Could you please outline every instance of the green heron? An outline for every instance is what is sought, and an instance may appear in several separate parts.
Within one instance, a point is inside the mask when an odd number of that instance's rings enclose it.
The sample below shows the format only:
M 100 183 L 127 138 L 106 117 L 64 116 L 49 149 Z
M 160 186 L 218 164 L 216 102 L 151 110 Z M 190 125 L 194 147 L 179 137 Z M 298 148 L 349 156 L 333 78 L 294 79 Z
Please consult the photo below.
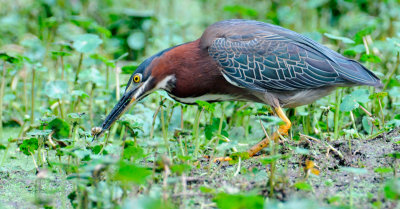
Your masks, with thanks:
M 217 22 L 207 28 L 199 39 L 163 50 L 147 59 L 140 65 L 130 78 L 123 96 L 106 118 L 102 125 L 102 130 L 96 135 L 98 136 L 110 127 L 134 102 L 142 99 L 155 90 L 163 89 L 173 98 L 181 103 L 192 104 L 199 100 L 211 102 L 233 100 L 263 103 L 271 106 L 276 114 L 285 122 L 270 139 L 266 138 L 248 150 L 250 158 L 269 144 L 269 139 L 277 141 L 280 135 L 286 135 L 291 126 L 291 122 L 284 113 L 281 107 L 290 108 L 308 104 L 327 95 L 337 87 L 346 86 L 367 85 L 377 87 L 383 86 L 380 79 L 360 63 L 345 57 L 338 53 L 300 34 L 278 26 L 258 21 L 236 19 Z M 221 160 L 230 160 L 230 158 L 224 158 Z

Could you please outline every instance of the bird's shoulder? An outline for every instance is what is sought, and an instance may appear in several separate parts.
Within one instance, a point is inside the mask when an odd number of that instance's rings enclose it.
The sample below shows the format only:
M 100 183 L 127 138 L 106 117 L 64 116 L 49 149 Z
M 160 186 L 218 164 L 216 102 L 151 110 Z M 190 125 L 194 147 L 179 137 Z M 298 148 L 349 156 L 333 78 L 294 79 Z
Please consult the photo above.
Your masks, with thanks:
M 217 22 L 211 25 L 205 30 L 200 39 L 200 43 L 203 48 L 207 48 L 212 45 L 215 40 L 220 38 L 233 39 L 237 41 L 241 41 L 250 40 L 256 38 L 257 34 L 274 34 L 274 28 L 273 30 L 274 25 L 258 21 L 237 19 L 233 19 L 231 20 L 226 20 Z
M 303 35 L 282 27 L 272 24 L 253 20 L 237 19 L 230 19 L 217 22 L 211 25 L 205 30 L 200 39 L 200 45 L 203 49 L 207 49 L 213 45 L 217 41 L 222 39 L 227 42 L 244 43 L 251 41 L 259 45 L 262 44 L 269 44 L 266 42 L 278 42 L 302 48 L 326 59 L 333 61 L 338 58 L 345 58 L 341 55 Z

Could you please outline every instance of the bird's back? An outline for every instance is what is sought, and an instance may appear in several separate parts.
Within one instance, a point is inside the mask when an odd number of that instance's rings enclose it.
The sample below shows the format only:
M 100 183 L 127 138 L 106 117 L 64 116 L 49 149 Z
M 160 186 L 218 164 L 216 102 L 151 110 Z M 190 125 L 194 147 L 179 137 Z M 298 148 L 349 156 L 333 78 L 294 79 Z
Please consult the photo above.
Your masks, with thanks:
M 381 88 L 382 84 L 378 77 L 358 62 L 345 57 L 338 53 L 302 35 L 282 27 L 258 21 L 236 19 L 238 20 L 227 20 L 218 22 L 208 27 L 201 37 L 200 42 L 201 47 L 208 50 L 209 54 L 218 62 L 223 69 L 224 76 L 233 83 L 237 85 L 258 90 L 266 89 L 271 90 L 297 90 L 315 88 L 326 86 L 357 85 L 369 85 Z M 255 73 L 250 76 L 248 72 Z

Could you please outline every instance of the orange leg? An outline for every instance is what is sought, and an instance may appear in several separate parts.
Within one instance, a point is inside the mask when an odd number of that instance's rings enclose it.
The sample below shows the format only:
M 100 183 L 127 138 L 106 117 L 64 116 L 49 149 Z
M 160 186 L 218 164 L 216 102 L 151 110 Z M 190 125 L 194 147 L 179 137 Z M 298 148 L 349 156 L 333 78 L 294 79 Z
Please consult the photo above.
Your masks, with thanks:
M 278 130 L 278 131 L 273 134 L 271 139 L 275 142 L 278 142 L 280 135 L 287 135 L 289 130 L 291 127 L 291 122 L 287 117 L 282 109 L 283 108 L 278 107 L 274 109 L 278 117 L 282 119 L 285 123 L 285 124 L 280 126 Z M 267 137 L 249 149 L 248 152 L 250 157 L 254 156 L 257 153 L 264 148 L 268 146 L 270 139 Z M 233 160 L 229 157 L 220 157 L 214 159 L 214 162 L 219 161 L 228 161 Z

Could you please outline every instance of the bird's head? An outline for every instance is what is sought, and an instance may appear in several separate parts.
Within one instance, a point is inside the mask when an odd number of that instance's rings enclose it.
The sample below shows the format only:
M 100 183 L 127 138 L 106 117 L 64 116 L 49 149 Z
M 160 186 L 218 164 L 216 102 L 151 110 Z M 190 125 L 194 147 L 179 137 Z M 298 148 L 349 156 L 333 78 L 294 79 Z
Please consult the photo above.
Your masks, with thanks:
M 147 59 L 141 64 L 140 64 L 136 70 L 131 76 L 127 84 L 124 94 L 105 119 L 102 125 L 100 133 L 96 134 L 96 137 L 101 135 L 105 131 L 125 112 L 132 106 L 132 104 L 142 99 L 154 91 L 158 89 L 163 89 L 167 90 L 174 85 L 175 77 L 168 70 L 164 65 L 165 61 L 164 62 L 165 57 L 163 57 L 165 52 L 171 49 L 167 49 Z

